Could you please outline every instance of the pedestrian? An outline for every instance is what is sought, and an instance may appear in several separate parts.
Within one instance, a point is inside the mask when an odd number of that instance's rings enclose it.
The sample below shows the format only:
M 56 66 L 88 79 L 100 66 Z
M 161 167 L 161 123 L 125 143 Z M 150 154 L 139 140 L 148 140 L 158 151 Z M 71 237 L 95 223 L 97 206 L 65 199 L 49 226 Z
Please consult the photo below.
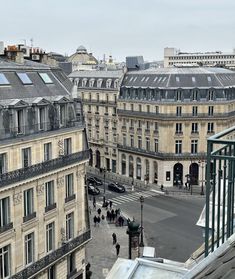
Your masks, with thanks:
M 121 225 L 123 228 L 124 223 L 124 219 L 121 215 Z
M 113 241 L 113 245 L 116 244 L 117 240 L 117 237 L 115 233 L 112 234 Z
M 99 225 L 101 220 L 99 215 L 97 218 L 98 227 Z
M 106 217 L 108 221 L 110 218 L 110 211 L 108 210 L 106 214 Z
M 98 215 L 102 214 L 101 213 L 101 209 L 99 207 L 97 211 Z
M 109 204 L 111 210 L 112 207 L 112 201 L 110 199 Z
M 115 248 L 116 248 L 116 254 L 118 257 L 120 249 L 120 245 L 117 241 Z
M 161 191 L 163 191 L 164 187 L 162 183 L 161 186 Z
M 105 218 L 103 214 L 102 213 L 101 219 L 104 220 Z
M 108 208 L 109 202 L 107 201 L 106 200 L 105 205 L 106 210 L 108 210 Z
M 96 214 L 93 219 L 94 221 L 94 226 L 96 226 L 97 220 Z
M 93 208 L 96 209 L 96 199 L 97 198 L 93 197 Z
M 118 209 L 116 209 L 115 212 L 115 217 L 117 218 L 118 213 Z
M 122 217 L 120 216 L 119 215 L 118 222 L 119 226 L 121 226 L 121 221 Z

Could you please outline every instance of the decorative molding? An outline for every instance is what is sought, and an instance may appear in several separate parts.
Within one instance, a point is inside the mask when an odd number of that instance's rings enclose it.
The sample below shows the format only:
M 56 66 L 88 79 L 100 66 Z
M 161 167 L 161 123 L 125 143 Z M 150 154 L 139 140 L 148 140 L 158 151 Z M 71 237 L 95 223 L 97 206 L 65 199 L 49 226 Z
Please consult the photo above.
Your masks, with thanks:
M 57 187 L 59 188 L 63 186 L 64 184 L 64 176 L 60 177 L 58 177 L 57 180 Z
M 22 199 L 22 192 L 18 192 L 20 193 L 15 193 L 13 196 L 13 201 L 14 205 L 17 205 L 21 203 Z
M 36 187 L 36 191 L 38 196 L 42 195 L 44 192 L 45 185 L 43 184 L 38 185 Z
M 63 139 L 60 139 L 58 142 L 59 152 L 59 156 L 63 156 L 64 154 L 64 143 Z

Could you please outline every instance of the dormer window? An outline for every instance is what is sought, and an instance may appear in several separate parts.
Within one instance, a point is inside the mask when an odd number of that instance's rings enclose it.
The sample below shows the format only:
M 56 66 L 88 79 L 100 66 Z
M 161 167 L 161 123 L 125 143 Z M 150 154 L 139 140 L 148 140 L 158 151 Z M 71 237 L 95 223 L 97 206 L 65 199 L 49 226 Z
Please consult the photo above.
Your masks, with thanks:
M 176 92 L 176 99 L 177 101 L 181 101 L 182 99 L 182 92 L 178 90 Z
M 87 83 L 87 79 L 85 77 L 82 81 L 82 87 L 85 87 Z
M 60 125 L 63 126 L 65 125 L 65 116 L 66 114 L 65 109 L 66 109 L 64 104 L 62 105 L 60 105 Z
M 51 79 L 47 73 L 39 73 L 40 76 L 45 84 L 52 84 L 53 83 Z
M 102 82 L 103 80 L 102 79 L 98 79 L 97 83 L 97 87 L 100 88 L 101 88 Z
M 213 101 L 214 100 L 214 96 L 215 94 L 214 90 L 208 90 L 208 99 L 209 101 Z
M 109 78 L 106 82 L 106 88 L 110 88 L 111 86 L 111 84 L 112 80 L 110 79 Z
M 45 128 L 45 118 L 46 120 L 45 113 L 45 107 L 40 107 L 39 110 L 39 115 L 38 119 L 39 121 L 38 126 L 39 124 L 39 130 L 44 130 Z
M 197 101 L 198 99 L 198 91 L 197 90 L 193 90 L 192 93 L 192 99 L 193 101 Z
M 94 85 L 94 79 L 90 79 L 89 82 L 89 87 L 93 87 Z
M 23 113 L 23 109 L 19 109 L 18 111 L 17 109 L 17 115 L 16 113 L 17 122 L 16 120 L 17 126 L 17 132 L 18 134 L 22 134 L 24 131 L 24 120 Z
M 114 88 L 118 88 L 119 82 L 118 78 L 117 80 L 114 81 Z

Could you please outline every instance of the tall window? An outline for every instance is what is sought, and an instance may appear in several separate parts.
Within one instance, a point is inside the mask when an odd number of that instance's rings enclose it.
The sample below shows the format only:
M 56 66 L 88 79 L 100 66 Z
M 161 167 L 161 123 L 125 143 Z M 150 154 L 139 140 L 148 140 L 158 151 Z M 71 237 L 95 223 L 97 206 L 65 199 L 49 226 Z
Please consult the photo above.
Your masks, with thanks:
M 208 109 L 208 114 L 209 116 L 213 116 L 214 112 L 214 107 L 213 106 L 209 106 Z
M 108 107 L 105 107 L 105 113 L 108 114 Z
M 40 130 L 44 130 L 45 128 L 45 109 L 44 107 L 40 107 L 39 110 L 39 128 Z
M 135 105 L 131 104 L 131 111 L 134 111 L 134 106 Z
M 73 195 L 74 193 L 73 177 L 73 174 L 68 174 L 70 175 L 66 175 L 65 177 L 66 193 L 66 198 L 67 198 Z
M 146 129 L 150 129 L 150 122 L 148 120 L 146 123 Z
M 10 199 L 9 197 L 5 197 L 7 198 L 0 199 L 0 228 L 3 227 L 7 225 L 11 222 L 10 213 Z
M 126 134 L 123 134 L 123 146 L 126 146 Z
M 175 143 L 175 153 L 177 154 L 181 154 L 182 152 L 182 140 L 176 140 Z
M 176 108 L 176 116 L 181 116 L 182 112 L 182 107 L 178 106 Z
M 130 146 L 133 147 L 134 147 L 134 136 L 132 134 L 130 137 Z
M 158 122 L 155 122 L 155 131 L 158 132 L 159 127 Z
M 214 91 L 213 90 L 209 90 L 208 93 L 208 100 L 211 100 L 209 101 L 214 100 Z
M 1 279 L 10 278 L 11 274 L 11 261 L 10 263 L 11 256 L 10 245 L 8 245 L 1 248 L 0 249 L 0 277 Z
M 159 106 L 156 106 L 155 109 L 156 114 L 160 113 L 159 112 Z
M 194 154 L 198 152 L 198 140 L 192 140 L 191 143 L 191 153 Z
M 99 94 L 97 94 L 97 101 L 98 103 L 100 99 L 99 98 Z
M 68 155 L 72 153 L 72 140 L 71 138 L 67 138 L 65 139 L 64 140 L 64 155 Z
M 176 99 L 177 101 L 181 101 L 182 97 L 182 92 L 180 91 L 176 91 Z
M 33 213 L 34 211 L 34 203 L 33 192 L 33 188 L 31 188 L 24 191 L 24 216 L 27 216 Z
M 116 115 L 116 109 L 117 108 L 113 107 L 113 115 Z
M 75 262 L 76 264 L 75 257 L 75 252 L 74 252 L 70 254 L 69 255 L 67 259 L 67 271 L 68 275 L 74 271 L 76 267 L 76 266 Z
M 192 133 L 198 133 L 198 123 L 192 123 Z
M 140 104 L 139 106 L 139 110 L 141 113 L 142 109 L 142 106 Z
M 48 269 L 47 274 L 47 279 L 56 279 L 55 265 L 54 265 L 52 267 L 51 265 Z
M 24 132 L 24 123 L 23 114 L 23 110 L 21 109 L 22 110 L 17 110 L 17 133 L 20 134 Z
M 47 225 L 46 226 L 46 248 L 47 252 L 49 252 L 55 249 L 55 223 L 53 222 Z
M 34 233 L 31 233 L 25 236 L 25 261 L 26 265 L 27 265 L 31 263 L 34 261 Z
M 65 125 L 65 117 L 66 119 L 65 115 L 66 117 L 65 109 L 65 105 L 60 105 L 60 125 L 63 126 Z
M 106 102 L 109 102 L 109 95 L 107 93 L 106 98 Z
M 198 101 L 198 91 L 197 90 L 193 90 L 192 93 L 192 100 L 196 101 L 197 99 Z
M 154 139 L 154 151 L 157 152 L 158 152 L 158 139 Z
M 72 212 L 66 215 L 66 235 L 67 241 L 73 238 L 74 236 L 74 213 Z
M 147 113 L 151 112 L 150 111 L 150 105 L 147 105 Z
M 198 114 L 198 107 L 197 106 L 193 106 L 192 109 L 192 114 L 193 116 L 197 116 Z
M 150 151 L 150 140 L 147 136 L 146 139 L 146 151 Z
M 138 120 L 138 128 L 141 128 L 141 120 Z
M 44 161 L 47 161 L 52 159 L 52 144 L 51 142 L 49 143 L 44 144 Z
M 181 133 L 182 133 L 182 123 L 176 123 L 176 134 Z
M 54 204 L 54 181 L 48 181 L 50 182 L 46 182 L 45 185 L 46 203 L 46 207 L 47 207 Z
M 134 128 L 134 120 L 132 118 L 130 121 L 130 127 L 133 128 Z
M 142 140 L 141 136 L 138 136 L 138 148 L 141 149 L 142 149 Z
M 2 153 L 1 155 L 0 153 L 0 175 L 6 172 L 7 168 L 7 162 L 6 164 L 7 159 L 7 155 L 6 153 Z
M 213 133 L 214 131 L 214 123 L 212 122 L 210 123 L 208 123 L 207 133 L 208 132 L 209 133 Z
M 31 165 L 31 148 L 29 147 L 30 148 L 26 148 L 22 149 L 22 166 L 23 168 L 27 167 Z

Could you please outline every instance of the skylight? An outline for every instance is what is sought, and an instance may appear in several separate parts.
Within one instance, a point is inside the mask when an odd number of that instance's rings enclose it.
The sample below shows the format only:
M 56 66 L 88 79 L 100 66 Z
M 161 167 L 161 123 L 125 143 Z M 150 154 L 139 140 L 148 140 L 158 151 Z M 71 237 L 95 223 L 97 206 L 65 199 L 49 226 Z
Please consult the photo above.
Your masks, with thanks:
M 32 82 L 26 73 L 16 73 L 19 78 L 24 85 L 31 84 L 32 84 Z
M 53 83 L 51 79 L 47 73 L 39 73 L 40 76 L 46 85 L 47 84 Z
M 180 82 L 180 80 L 178 76 L 176 76 L 176 82 Z
M 11 84 L 9 82 L 3 73 L 0 73 L 0 85 L 6 85 Z
M 209 82 L 211 82 L 212 81 L 210 76 L 207 76 L 208 83 Z
M 155 77 L 154 82 L 156 82 L 158 78 L 159 77 Z
M 192 82 L 195 83 L 196 81 L 195 77 L 192 77 Z

